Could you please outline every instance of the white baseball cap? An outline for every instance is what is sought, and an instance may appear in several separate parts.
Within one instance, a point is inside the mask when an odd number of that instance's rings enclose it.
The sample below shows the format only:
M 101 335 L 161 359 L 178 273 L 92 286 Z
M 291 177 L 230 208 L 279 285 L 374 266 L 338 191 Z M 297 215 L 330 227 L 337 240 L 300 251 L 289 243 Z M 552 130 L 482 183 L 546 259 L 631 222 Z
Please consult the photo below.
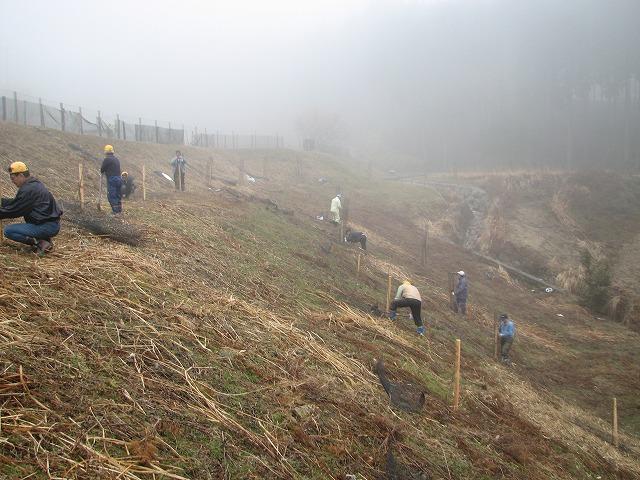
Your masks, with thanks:
M 465 274 L 465 272 L 461 270 L 462 271 L 458 271 L 457 274 L 461 276 L 464 276 Z

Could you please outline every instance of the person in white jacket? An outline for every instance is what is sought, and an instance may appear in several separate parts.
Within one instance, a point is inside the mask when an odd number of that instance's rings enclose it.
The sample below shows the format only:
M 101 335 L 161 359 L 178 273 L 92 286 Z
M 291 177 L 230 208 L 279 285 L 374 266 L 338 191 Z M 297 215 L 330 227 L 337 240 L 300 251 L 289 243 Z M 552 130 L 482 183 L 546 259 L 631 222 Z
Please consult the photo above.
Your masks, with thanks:
M 336 224 L 340 224 L 340 214 L 342 207 L 341 202 L 342 194 L 337 194 L 331 201 L 330 210 L 332 217 L 332 222 Z
M 396 311 L 398 307 L 410 307 L 411 315 L 417 328 L 418 335 L 423 336 L 426 330 L 421 317 L 421 297 L 417 288 L 411 284 L 410 280 L 405 280 L 398 288 L 395 298 L 390 306 L 389 318 L 394 321 L 398 315 Z

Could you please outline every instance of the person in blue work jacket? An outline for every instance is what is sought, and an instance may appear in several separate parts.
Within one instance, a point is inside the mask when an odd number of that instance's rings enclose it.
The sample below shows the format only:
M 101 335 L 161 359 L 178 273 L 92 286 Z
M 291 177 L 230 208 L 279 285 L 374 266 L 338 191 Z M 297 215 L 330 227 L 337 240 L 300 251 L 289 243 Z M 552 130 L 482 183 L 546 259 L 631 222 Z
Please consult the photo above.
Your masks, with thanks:
M 466 315 L 466 305 L 468 294 L 468 284 L 466 276 L 464 271 L 461 270 L 457 272 L 458 280 L 453 293 L 455 299 L 454 308 L 456 313 L 461 313 L 463 316 Z
M 501 314 L 499 318 L 500 318 L 499 334 L 500 341 L 500 345 L 501 361 L 504 363 L 510 363 L 509 353 L 515 334 L 515 326 L 513 321 L 509 318 L 507 314 Z
M 120 214 L 122 211 L 121 191 L 122 183 L 120 162 L 114 153 L 114 149 L 112 145 L 106 145 L 104 148 L 105 157 L 102 164 L 100 172 L 107 178 L 107 197 L 113 213 L 115 215 Z
M 14 198 L 1 198 L 0 205 L 0 219 L 9 219 L 23 216 L 26 223 L 16 223 L 7 225 L 4 229 L 4 235 L 9 239 L 29 246 L 33 252 L 43 255 L 54 247 L 51 238 L 58 234 L 60 229 L 60 218 L 63 213 L 52 194 L 48 190 L 43 183 L 31 175 L 29 169 L 25 163 L 17 161 L 12 163 L 8 169 L 11 181 L 18 189 Z

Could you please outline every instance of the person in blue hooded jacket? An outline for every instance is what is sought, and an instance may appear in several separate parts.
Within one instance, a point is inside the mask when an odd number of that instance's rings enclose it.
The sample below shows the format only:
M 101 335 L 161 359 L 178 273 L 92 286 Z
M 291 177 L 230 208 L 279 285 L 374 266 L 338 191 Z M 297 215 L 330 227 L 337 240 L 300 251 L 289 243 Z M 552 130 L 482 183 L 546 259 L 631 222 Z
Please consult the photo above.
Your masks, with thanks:
M 513 321 L 508 316 L 508 315 L 504 313 L 500 315 L 499 337 L 500 341 L 500 349 L 501 361 L 504 363 L 510 363 L 509 352 L 515 336 L 515 326 Z
M 466 306 L 468 294 L 468 284 L 465 272 L 461 270 L 457 272 L 458 280 L 456 285 L 452 294 L 455 298 L 454 307 L 456 313 L 461 313 L 462 315 L 466 315 Z

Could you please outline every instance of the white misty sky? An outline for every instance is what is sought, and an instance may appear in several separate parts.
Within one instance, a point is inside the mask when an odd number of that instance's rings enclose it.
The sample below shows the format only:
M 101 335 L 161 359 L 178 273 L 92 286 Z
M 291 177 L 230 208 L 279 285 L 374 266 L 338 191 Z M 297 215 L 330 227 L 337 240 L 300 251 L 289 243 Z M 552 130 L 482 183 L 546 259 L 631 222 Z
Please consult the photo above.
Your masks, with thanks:
M 94 109 L 131 118 L 143 117 L 226 131 L 294 133 L 295 117 L 305 108 L 332 108 L 340 103 L 339 93 L 335 92 L 337 77 L 348 59 L 340 57 L 341 44 L 351 40 L 337 36 L 344 35 L 346 24 L 391 1 L 342 0 L 310 1 L 301 0 L 169 1 L 89 1 L 85 0 L 37 1 L 0 0 L 0 89 L 17 91 L 38 97 Z

